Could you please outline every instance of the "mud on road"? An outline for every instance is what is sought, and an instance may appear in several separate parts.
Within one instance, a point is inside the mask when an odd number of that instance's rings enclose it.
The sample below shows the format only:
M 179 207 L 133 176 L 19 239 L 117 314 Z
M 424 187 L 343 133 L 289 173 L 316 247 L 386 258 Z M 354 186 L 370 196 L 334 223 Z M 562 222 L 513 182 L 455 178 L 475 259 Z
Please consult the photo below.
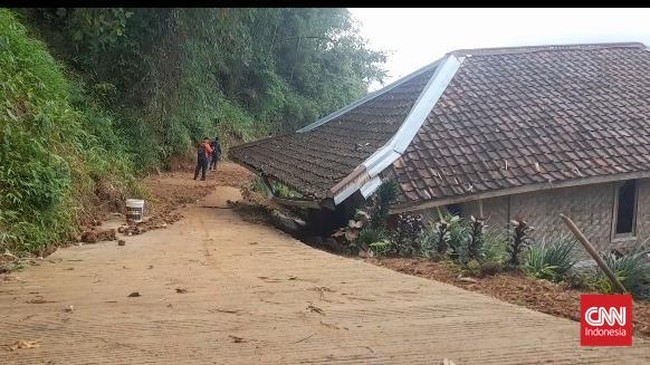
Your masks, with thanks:
M 195 204 L 189 203 L 179 211 L 185 218 L 169 227 L 126 238 L 124 247 L 113 241 L 61 249 L 32 267 L 6 275 L 0 286 L 0 364 L 392 364 L 437 364 L 446 358 L 457 364 L 529 364 L 536 363 L 581 364 L 611 363 L 644 364 L 650 363 L 650 345 L 639 338 L 631 348 L 579 348 L 578 323 L 526 309 L 443 283 L 407 275 L 356 260 L 316 250 L 271 227 L 243 221 L 240 216 L 228 208 L 227 201 L 239 199 L 239 189 L 218 185 L 213 192 Z M 187 176 L 161 176 L 158 184 L 178 182 L 180 189 L 194 186 Z

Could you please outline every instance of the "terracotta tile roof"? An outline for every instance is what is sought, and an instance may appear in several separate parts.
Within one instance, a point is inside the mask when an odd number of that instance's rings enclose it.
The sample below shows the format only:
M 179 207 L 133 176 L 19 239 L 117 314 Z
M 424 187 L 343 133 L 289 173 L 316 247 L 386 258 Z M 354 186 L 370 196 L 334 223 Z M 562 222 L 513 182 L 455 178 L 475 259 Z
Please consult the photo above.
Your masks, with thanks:
M 367 158 L 390 139 L 402 123 L 425 86 L 434 73 L 432 69 L 363 104 L 311 131 L 302 133 L 295 133 L 261 140 L 232 148 L 228 154 L 231 158 L 253 169 L 273 177 L 293 187 L 309 197 L 321 199 L 326 197 L 327 191 L 349 174 Z
M 459 69 L 403 155 L 394 162 L 390 174 L 397 177 L 401 190 L 399 201 L 402 205 L 436 199 L 460 197 L 478 193 L 527 185 L 650 170 L 650 52 L 641 44 L 563 46 L 452 52 L 458 56 L 472 55 L 464 59 Z

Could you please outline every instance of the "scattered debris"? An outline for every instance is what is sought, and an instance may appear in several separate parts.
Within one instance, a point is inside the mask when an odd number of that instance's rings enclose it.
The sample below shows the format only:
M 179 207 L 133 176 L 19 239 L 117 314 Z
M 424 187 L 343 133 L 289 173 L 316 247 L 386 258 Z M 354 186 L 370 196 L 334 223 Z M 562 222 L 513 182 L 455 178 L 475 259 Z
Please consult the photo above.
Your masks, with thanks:
M 315 333 L 310 334 L 312 335 L 308 335 L 308 336 L 294 342 L 292 342 L 292 344 L 296 344 L 302 342 L 303 342 L 314 336 Z
M 20 322 L 28 320 L 31 318 L 35 317 L 37 315 L 31 314 L 33 315 L 28 315 L 23 317 L 19 319 Z
M 343 329 L 348 330 L 350 330 L 346 327 L 340 327 L 336 325 L 328 323 L 326 323 L 322 321 L 320 321 L 320 324 L 328 328 L 334 329 L 337 330 Z
M 117 230 L 118 232 L 127 236 L 138 235 L 152 230 L 161 229 L 166 229 L 170 223 L 172 224 L 182 219 L 183 215 L 180 213 L 169 210 L 165 210 L 160 213 L 153 216 L 145 218 L 142 222 L 130 222 L 127 224 L 120 226 Z
M 286 280 L 296 280 L 299 279 L 295 276 L 291 276 Z
M 249 245 L 256 245 L 259 243 L 257 242 L 249 242 Z
M 479 281 L 475 279 L 470 277 L 459 277 L 458 280 L 464 282 L 476 284 Z
M 41 340 L 35 340 L 31 341 L 23 340 L 19 340 L 17 341 L 16 341 L 12 344 L 8 346 L 7 350 L 10 351 L 15 351 L 19 349 L 28 349 L 40 347 L 40 344 Z
M 119 240 L 118 241 L 118 246 L 125 246 L 126 243 L 125 240 L 121 239 Z
M 309 289 L 305 289 L 308 290 L 315 291 L 319 293 L 319 296 L 321 299 L 324 298 L 324 293 L 327 292 L 334 292 L 333 290 L 327 287 L 321 286 L 317 286 L 319 287 L 314 287 Z
M 130 293 L 127 297 L 139 297 L 141 296 L 139 292 L 134 292 Z
M 177 288 L 175 289 L 176 293 L 184 294 L 188 292 L 188 290 L 184 288 Z
M 56 303 L 56 301 L 46 300 L 41 297 L 36 297 L 38 298 L 26 300 L 26 303 L 31 304 L 41 304 L 52 303 Z
M 64 311 L 68 313 L 70 313 L 74 312 L 74 306 L 72 305 L 67 306 L 69 307 L 64 308 Z
M 153 265 L 149 265 L 148 268 L 148 269 L 152 269 L 155 267 Z
M 215 309 L 209 309 L 208 311 L 212 313 L 218 312 L 220 313 L 237 314 L 239 315 L 241 311 L 242 310 L 232 310 L 217 308 L 213 308 Z
M 446 358 L 442 361 L 441 365 L 454 365 L 456 364 L 452 361 Z
M 422 258 L 383 258 L 381 259 L 367 259 L 366 262 L 391 269 L 400 272 L 435 280 L 485 294 L 504 301 L 518 305 L 524 306 L 537 311 L 559 317 L 567 318 L 576 321 L 580 321 L 580 296 L 583 292 L 579 290 L 569 288 L 565 285 L 560 285 L 528 277 L 521 273 L 515 272 L 504 272 L 476 278 L 477 284 L 468 285 L 458 280 L 458 275 L 462 273 L 461 268 L 446 262 L 435 262 Z M 635 334 L 644 337 L 650 337 L 650 304 L 645 301 L 634 301 L 633 322 L 633 330 Z
M 270 283 L 277 283 L 283 281 L 279 278 L 270 277 L 264 276 L 259 276 L 257 277 L 265 282 Z
M 100 230 L 96 230 L 94 227 L 89 230 L 84 231 L 81 235 L 79 241 L 86 243 L 95 243 L 105 241 L 113 241 L 117 239 L 116 234 L 116 229 Z
M 236 336 L 230 335 L 229 336 L 233 341 L 233 343 L 243 343 L 247 342 L 244 338 Z
M 308 311 L 317 313 L 321 315 L 325 315 L 324 311 L 320 308 L 310 303 L 306 308 Z

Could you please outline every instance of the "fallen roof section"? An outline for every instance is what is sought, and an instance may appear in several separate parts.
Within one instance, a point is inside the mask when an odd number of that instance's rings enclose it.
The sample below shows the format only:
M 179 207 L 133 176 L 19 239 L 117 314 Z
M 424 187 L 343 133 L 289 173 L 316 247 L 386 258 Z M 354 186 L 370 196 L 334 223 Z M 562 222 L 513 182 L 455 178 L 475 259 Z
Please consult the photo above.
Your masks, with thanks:
M 420 95 L 406 118 L 400 127 L 390 140 L 369 157 L 349 175 L 336 185 L 330 189 L 329 196 L 333 198 L 335 204 L 338 204 L 361 188 L 364 197 L 370 196 L 380 184 L 375 178 L 401 156 L 442 94 L 460 66 L 462 59 L 452 55 L 447 55 L 442 61 Z
M 369 157 L 388 142 L 395 134 L 411 111 L 436 70 L 438 64 L 434 63 L 429 67 L 425 67 L 359 104 L 345 108 L 346 112 L 328 119 L 299 132 L 265 139 L 234 147 L 230 151 L 230 158 L 259 173 L 270 176 L 290 186 L 312 199 L 321 200 L 331 198 L 328 194 L 330 189 L 350 174 Z
M 311 199 L 338 204 L 357 191 L 366 197 L 373 193 L 383 178 L 396 178 L 400 188 L 396 209 L 400 211 L 420 209 L 455 202 L 536 190 L 650 176 L 650 53 L 642 43 L 618 43 L 612 44 L 562 45 L 452 51 L 435 63 L 295 133 L 263 140 L 233 148 L 231 155 L 237 161 L 262 174 L 266 174 L 296 189 Z

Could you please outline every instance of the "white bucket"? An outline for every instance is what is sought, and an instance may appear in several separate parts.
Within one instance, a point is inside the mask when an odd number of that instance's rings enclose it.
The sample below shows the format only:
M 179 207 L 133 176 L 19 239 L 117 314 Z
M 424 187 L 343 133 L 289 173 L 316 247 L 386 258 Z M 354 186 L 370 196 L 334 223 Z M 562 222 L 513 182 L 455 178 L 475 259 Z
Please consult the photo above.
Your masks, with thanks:
M 134 222 L 142 222 L 144 214 L 144 200 L 138 199 L 126 199 L 126 217 L 127 221 Z

